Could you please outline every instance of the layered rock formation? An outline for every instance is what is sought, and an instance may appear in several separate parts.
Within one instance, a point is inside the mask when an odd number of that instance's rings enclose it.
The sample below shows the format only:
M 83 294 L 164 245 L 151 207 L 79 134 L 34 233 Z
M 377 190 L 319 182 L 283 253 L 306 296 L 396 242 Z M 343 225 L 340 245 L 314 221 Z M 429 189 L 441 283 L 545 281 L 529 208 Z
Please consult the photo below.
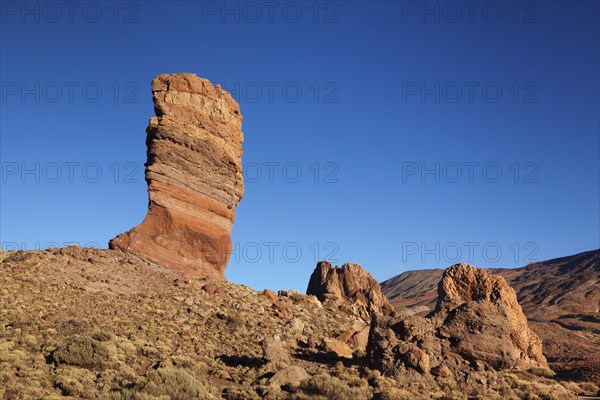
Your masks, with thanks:
M 147 130 L 147 147 L 146 180 L 148 184 L 149 202 L 147 215 L 141 224 L 111 240 L 109 246 L 139 255 L 154 261 L 196 276 L 218 279 L 224 279 L 224 272 L 231 250 L 230 232 L 235 218 L 235 210 L 244 192 L 241 161 L 243 136 L 241 129 L 242 118 L 238 105 L 228 92 L 193 74 L 164 74 L 156 77 L 151 84 L 156 117 L 151 118 Z
M 466 376 L 478 379 L 486 379 L 484 372 L 509 368 L 529 368 L 536 367 L 547 368 L 546 360 L 542 353 L 542 343 L 538 336 L 530 329 L 513 290 L 502 277 L 495 276 L 467 264 L 457 264 L 446 270 L 439 284 L 439 298 L 436 310 L 427 317 L 400 314 L 394 317 L 377 316 L 372 320 L 367 349 L 367 357 L 372 367 L 380 370 L 385 374 L 410 376 L 410 371 L 426 374 L 430 372 Z
M 370 321 L 374 315 L 391 315 L 395 311 L 382 293 L 379 283 L 366 271 L 358 264 L 345 263 L 342 267 L 332 265 L 325 261 L 321 261 L 317 265 L 310 278 L 306 294 L 316 296 L 325 306 L 338 308 L 346 313 L 357 316 L 365 321 Z

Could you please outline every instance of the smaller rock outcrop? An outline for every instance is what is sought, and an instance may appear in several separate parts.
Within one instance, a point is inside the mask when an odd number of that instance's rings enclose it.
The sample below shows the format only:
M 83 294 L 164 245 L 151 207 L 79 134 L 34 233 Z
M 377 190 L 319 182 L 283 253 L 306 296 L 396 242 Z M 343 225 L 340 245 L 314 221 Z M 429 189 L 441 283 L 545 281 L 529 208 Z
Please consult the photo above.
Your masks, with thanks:
M 325 338 L 323 345 L 323 349 L 328 353 L 334 353 L 337 357 L 348 358 L 353 358 L 353 352 L 349 345 L 346 343 L 337 339 Z
M 394 376 L 406 373 L 409 368 L 423 374 L 430 372 L 430 358 L 426 352 L 418 347 L 420 346 L 433 353 L 439 352 L 439 346 L 435 346 L 436 339 L 433 327 L 425 318 L 416 317 L 414 322 L 425 328 L 419 329 L 422 333 L 415 336 L 407 333 L 405 329 L 405 320 L 403 316 L 391 317 L 377 316 L 372 320 L 367 347 L 367 357 L 371 367 L 380 371 L 385 375 Z
M 347 344 L 352 348 L 362 352 L 366 351 L 366 346 L 367 346 L 370 327 L 367 323 L 358 320 L 353 324 L 354 325 L 336 337 L 337 340 Z
M 486 361 L 496 367 L 547 367 L 546 359 L 542 353 L 542 340 L 529 328 L 527 320 L 517 300 L 516 293 L 503 277 L 491 274 L 481 269 L 463 263 L 447 268 L 438 287 L 439 294 L 435 318 L 439 320 L 444 319 L 441 331 L 451 340 L 456 341 L 456 349 L 467 357 Z
M 288 348 L 278 335 L 270 338 L 265 339 L 261 342 L 261 346 L 263 351 L 263 360 L 266 364 L 271 363 L 278 365 L 287 365 L 291 363 L 291 357 Z
M 311 378 L 308 374 L 305 369 L 299 366 L 290 366 L 288 367 L 276 372 L 268 381 L 269 385 L 277 387 L 287 386 L 290 387 L 297 387 L 302 381 Z
M 399 379 L 409 379 L 411 373 L 430 374 L 444 378 L 451 376 L 478 377 L 485 380 L 486 372 L 508 368 L 547 368 L 546 360 L 542 353 L 542 343 L 538 336 L 529 328 L 527 320 L 518 303 L 515 292 L 502 277 L 492 275 L 481 269 L 462 263 L 447 268 L 439 285 L 439 299 L 435 311 L 426 317 L 404 314 L 392 316 L 375 315 L 371 323 L 367 349 L 367 358 L 371 366 L 389 376 L 404 377 Z
M 337 308 L 346 313 L 357 316 L 365 321 L 370 321 L 374 315 L 390 315 L 394 314 L 394 309 L 383 294 L 377 280 L 358 264 L 346 263 L 341 267 L 332 265 L 325 261 L 321 261 L 317 265 L 310 278 L 307 290 L 307 295 L 314 295 L 328 308 Z

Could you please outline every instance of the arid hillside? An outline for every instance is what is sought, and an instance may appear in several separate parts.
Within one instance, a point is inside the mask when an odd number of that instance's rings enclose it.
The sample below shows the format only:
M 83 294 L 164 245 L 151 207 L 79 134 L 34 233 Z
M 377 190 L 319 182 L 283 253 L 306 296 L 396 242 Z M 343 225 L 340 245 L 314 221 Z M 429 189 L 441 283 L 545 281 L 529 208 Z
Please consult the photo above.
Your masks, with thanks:
M 373 319 L 368 349 L 360 338 L 367 323 L 354 313 L 378 297 L 367 293 L 356 306 L 334 304 L 330 307 L 316 298 L 295 292 L 257 292 L 244 285 L 186 277 L 183 273 L 117 250 L 70 248 L 2 253 L 0 274 L 0 399 L 113 399 L 161 400 L 218 399 L 464 399 L 476 397 L 490 399 L 573 399 L 577 392 L 598 390 L 593 386 L 579 386 L 571 382 L 557 380 L 547 369 L 496 369 L 486 362 L 474 360 L 467 362 L 459 355 L 475 349 L 451 349 L 453 342 L 445 339 L 435 329 L 426 334 L 426 345 L 419 351 L 419 329 L 424 332 L 433 328 L 426 320 L 385 317 L 393 324 L 397 321 L 410 332 L 400 332 L 393 339 L 396 347 L 385 345 L 384 335 L 396 335 L 382 318 Z M 369 280 L 371 276 L 356 266 L 339 270 L 348 271 L 359 278 L 340 282 Z M 455 370 L 436 365 L 436 353 L 456 363 Z M 447 335 L 461 334 L 463 325 L 458 321 L 447 327 Z M 495 307 L 493 302 L 467 303 L 465 318 L 473 307 Z M 378 352 L 384 352 L 386 363 L 382 371 L 376 369 Z M 407 345 L 407 353 L 395 360 L 394 351 L 401 351 Z

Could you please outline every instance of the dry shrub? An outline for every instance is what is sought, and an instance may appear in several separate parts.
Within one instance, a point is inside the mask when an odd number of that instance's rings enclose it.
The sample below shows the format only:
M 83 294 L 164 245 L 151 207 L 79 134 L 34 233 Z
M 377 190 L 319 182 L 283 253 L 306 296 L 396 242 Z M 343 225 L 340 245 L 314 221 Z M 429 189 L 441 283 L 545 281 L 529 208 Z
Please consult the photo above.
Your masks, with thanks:
M 560 384 L 544 378 L 538 378 L 524 371 L 511 371 L 505 375 L 515 394 L 519 399 L 528 400 L 567 400 L 576 399 L 574 393 L 570 391 Z
M 555 372 L 549 369 L 545 368 L 531 368 L 526 371 L 534 375 L 546 378 L 552 378 L 557 375 L 556 374 Z
M 111 400 L 161 400 L 165 399 L 174 400 L 214 400 L 217 398 L 200 382 L 183 369 L 170 367 L 167 367 L 149 372 L 146 383 L 140 384 L 133 388 L 111 393 Z
M 58 365 L 65 364 L 77 366 L 85 368 L 95 368 L 104 366 L 110 359 L 110 355 L 107 346 L 98 340 L 90 337 L 74 337 L 65 345 L 59 348 L 52 353 L 52 358 Z
M 369 398 L 358 388 L 352 388 L 345 382 L 335 377 L 325 374 L 321 374 L 312 377 L 301 382 L 296 393 L 289 397 L 294 400 L 345 400 L 349 399 L 358 400 L 365 400 Z
M 305 296 L 298 292 L 294 290 L 290 290 L 288 293 L 288 299 L 289 297 L 291 301 L 295 303 L 301 303 L 305 300 Z
M 118 392 L 112 392 L 109 397 L 110 400 L 163 400 L 157 397 L 133 390 L 126 389 Z
M 251 388 L 247 387 L 230 387 L 223 390 L 222 397 L 227 400 L 260 400 L 260 396 Z

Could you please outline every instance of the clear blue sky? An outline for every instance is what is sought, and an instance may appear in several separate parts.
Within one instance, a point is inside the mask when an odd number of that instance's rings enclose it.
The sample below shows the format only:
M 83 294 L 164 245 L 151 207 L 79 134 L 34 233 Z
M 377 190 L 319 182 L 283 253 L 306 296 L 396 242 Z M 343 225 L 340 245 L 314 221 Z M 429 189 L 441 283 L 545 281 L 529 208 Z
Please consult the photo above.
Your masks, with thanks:
M 236 92 L 244 116 L 246 193 L 239 207 L 233 234 L 235 251 L 225 275 L 230 280 L 257 288 L 304 290 L 317 258 L 360 263 L 381 281 L 409 269 L 445 267 L 460 260 L 484 267 L 512 267 L 600 247 L 599 107 L 599 3 L 594 1 L 476 2 L 470 9 L 461 2 L 273 2 L 207 2 L 181 1 L 95 2 L 79 2 L 72 9 L 68 2 L 2 2 L 1 49 L 1 247 L 30 249 L 72 242 L 106 247 L 109 239 L 141 222 L 146 212 L 147 196 L 143 174 L 145 158 L 145 127 L 153 112 L 149 82 L 159 73 L 193 72 Z

